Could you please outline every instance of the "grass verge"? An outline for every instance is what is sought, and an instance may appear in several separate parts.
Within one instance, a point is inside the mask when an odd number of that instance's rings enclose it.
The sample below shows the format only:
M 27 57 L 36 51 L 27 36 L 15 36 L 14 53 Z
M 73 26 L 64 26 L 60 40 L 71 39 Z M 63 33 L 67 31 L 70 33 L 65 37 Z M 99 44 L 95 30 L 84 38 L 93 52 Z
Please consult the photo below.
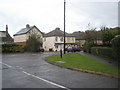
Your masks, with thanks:
M 53 56 L 45 57 L 44 60 L 46 60 L 46 61 L 54 64 L 57 65 L 69 68 L 75 70 L 87 72 L 98 74 L 110 76 L 119 78 L 120 76 L 120 70 L 119 70 L 116 68 L 102 63 L 94 59 L 84 55 L 81 55 L 77 53 L 66 53 L 68 54 L 64 54 L 62 60 L 59 55 L 57 56 Z

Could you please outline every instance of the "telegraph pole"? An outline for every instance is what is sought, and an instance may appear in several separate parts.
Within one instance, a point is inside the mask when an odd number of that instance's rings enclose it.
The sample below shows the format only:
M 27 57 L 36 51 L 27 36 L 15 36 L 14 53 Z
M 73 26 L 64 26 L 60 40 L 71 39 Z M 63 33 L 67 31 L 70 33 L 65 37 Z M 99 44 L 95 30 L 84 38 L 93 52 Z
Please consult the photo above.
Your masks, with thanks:
M 65 53 L 65 42 L 66 44 L 65 39 L 65 14 L 66 4 L 66 0 L 64 0 L 64 55 Z

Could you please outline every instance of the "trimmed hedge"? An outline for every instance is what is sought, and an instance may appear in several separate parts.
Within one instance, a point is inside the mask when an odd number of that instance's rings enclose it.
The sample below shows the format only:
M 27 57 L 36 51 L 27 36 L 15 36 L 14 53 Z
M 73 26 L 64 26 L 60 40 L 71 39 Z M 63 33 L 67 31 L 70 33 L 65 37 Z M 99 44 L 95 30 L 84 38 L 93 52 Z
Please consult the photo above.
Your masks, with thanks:
M 108 58 L 113 59 L 114 58 L 113 49 L 109 47 L 92 47 L 91 49 L 91 53 L 96 55 Z
M 119 36 L 112 39 L 112 46 L 114 53 L 114 58 L 118 60 L 119 63 L 120 61 L 120 34 Z
M 15 44 L 3 44 L 2 47 L 2 52 L 4 53 L 17 52 L 24 52 L 24 46 Z

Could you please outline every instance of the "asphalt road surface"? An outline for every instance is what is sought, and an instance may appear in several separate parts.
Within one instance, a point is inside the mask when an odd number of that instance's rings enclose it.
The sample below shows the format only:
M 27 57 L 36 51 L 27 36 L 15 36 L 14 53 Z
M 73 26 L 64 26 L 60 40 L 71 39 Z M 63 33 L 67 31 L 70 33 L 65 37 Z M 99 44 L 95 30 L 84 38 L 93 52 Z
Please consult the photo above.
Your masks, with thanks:
M 2 57 L 2 62 L 0 62 L 1 65 L 2 63 L 2 88 L 63 88 L 67 89 L 74 88 L 118 88 L 118 79 L 113 78 L 104 76 L 91 74 L 82 72 L 74 71 L 56 66 L 54 65 L 52 65 L 44 61 L 42 58 L 47 57 L 45 56 L 56 55 L 60 53 L 52 52 L 46 52 L 44 53 L 39 53 L 33 54 L 29 53 L 17 54 L 3 54 Z

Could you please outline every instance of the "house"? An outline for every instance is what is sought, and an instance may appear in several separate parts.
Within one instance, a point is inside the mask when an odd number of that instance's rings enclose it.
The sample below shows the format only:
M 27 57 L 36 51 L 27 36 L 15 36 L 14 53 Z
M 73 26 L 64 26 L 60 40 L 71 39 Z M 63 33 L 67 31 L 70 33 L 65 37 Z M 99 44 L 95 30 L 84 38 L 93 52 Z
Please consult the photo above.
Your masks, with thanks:
M 14 43 L 21 45 L 26 45 L 26 42 L 29 37 L 31 34 L 35 34 L 38 35 L 40 39 L 43 39 L 43 34 L 42 36 L 43 33 L 34 25 L 35 26 L 30 26 L 28 23 L 25 28 L 23 28 L 15 34 L 14 35 Z
M 6 25 L 6 31 L 0 31 L 0 45 L 3 44 L 9 43 L 13 43 L 13 39 L 12 38 L 8 32 L 8 25 Z
M 58 28 L 57 28 L 54 30 L 48 33 L 43 36 L 44 37 L 43 42 L 43 47 L 45 51 L 60 51 L 61 48 L 63 51 L 64 43 L 64 32 L 60 30 L 59 26 Z M 75 45 L 75 36 L 71 34 L 65 33 L 66 36 L 65 37 L 66 47 L 73 45 Z
M 85 43 L 85 33 L 80 31 L 76 31 L 78 32 L 73 32 L 73 34 L 76 38 L 76 42 L 75 42 L 78 47 L 82 47 Z

